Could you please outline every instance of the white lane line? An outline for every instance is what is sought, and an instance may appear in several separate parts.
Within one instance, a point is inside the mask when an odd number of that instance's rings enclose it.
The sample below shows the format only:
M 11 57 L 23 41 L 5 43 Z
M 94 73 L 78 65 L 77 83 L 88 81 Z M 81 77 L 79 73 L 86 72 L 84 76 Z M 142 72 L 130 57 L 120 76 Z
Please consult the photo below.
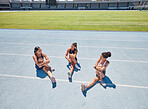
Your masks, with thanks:
M 42 79 L 38 77 L 33 77 L 25 76 L 15 75 L 1 74 L 0 75 L 0 76 L 7 77 L 19 78 L 30 79 L 44 80 L 49 80 L 49 78 L 46 78 Z M 121 87 L 135 88 L 146 89 L 148 89 L 148 87 L 144 86 L 140 86 L 130 85 L 119 84 L 115 84 L 116 86 Z M 83 81 L 73 80 L 74 83 L 90 83 L 86 81 Z M 56 81 L 63 82 L 70 82 L 68 80 L 60 79 L 56 79 Z
M 53 44 L 44 44 L 30 43 L 25 43 L 11 42 L 0 42 L 0 44 L 4 44 L 15 45 L 35 45 L 33 46 L 40 45 L 44 46 L 57 47 L 69 47 L 69 45 L 59 45 L 55 44 L 57 45 Z M 93 46 L 79 46 L 79 48 L 98 48 L 102 49 L 103 48 L 116 49 L 122 49 L 135 50 L 148 50 L 148 48 L 136 48 L 122 47 L 107 47 Z
M 116 60 L 110 59 L 110 61 L 115 62 L 122 62 L 135 63 L 148 63 L 148 61 L 141 61 L 127 60 Z M 34 55 L 24 54 L 23 54 L 9 53 L 0 53 L 0 55 L 4 55 L 13 56 L 29 56 L 30 57 Z M 80 60 L 97 60 L 97 58 L 77 58 Z M 50 58 L 54 58 L 65 59 L 64 55 L 63 57 L 61 56 L 47 56 Z
M 33 36 L 29 37 L 21 37 L 17 36 L 19 37 L 13 36 L 10 37 L 6 36 L 0 36 L 0 38 L 25 38 L 29 39 L 33 38 L 37 38 L 41 39 L 39 38 L 44 39 L 57 40 L 76 40 L 89 41 L 107 41 L 120 42 L 148 42 L 147 40 L 123 40 L 125 39 L 121 40 L 109 39 L 104 39 L 100 38 L 102 39 L 97 38 L 93 39 L 94 38 L 89 39 L 79 38 L 59 38 L 61 37 L 57 38 L 45 37 L 41 36 L 43 37 L 37 37 Z
M 130 87 L 137 88 L 141 88 L 148 89 L 148 87 L 144 86 L 141 86 L 129 85 L 117 84 L 116 85 L 116 86 L 123 87 Z

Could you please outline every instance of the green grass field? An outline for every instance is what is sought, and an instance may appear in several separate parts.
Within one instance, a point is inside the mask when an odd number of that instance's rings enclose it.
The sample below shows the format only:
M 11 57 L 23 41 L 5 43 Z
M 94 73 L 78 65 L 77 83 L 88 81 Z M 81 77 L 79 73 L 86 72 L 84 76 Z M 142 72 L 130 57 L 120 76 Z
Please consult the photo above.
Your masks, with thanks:
M 0 15 L 0 28 L 6 28 L 25 29 L 42 29 L 61 30 L 88 30 L 107 31 L 148 31 L 148 11 L 24 11 L 20 12 L 1 12 Z

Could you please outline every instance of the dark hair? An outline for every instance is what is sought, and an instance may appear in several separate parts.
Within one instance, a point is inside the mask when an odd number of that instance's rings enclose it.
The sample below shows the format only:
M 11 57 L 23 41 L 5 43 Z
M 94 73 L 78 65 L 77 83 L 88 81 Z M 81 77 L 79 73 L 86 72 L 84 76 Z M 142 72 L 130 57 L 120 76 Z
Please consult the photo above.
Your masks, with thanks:
M 36 53 L 40 48 L 41 47 L 36 46 L 34 49 L 34 53 Z
M 74 45 L 77 50 L 77 43 L 72 43 L 72 45 Z
M 106 58 L 111 57 L 111 52 L 103 52 L 102 55 L 105 59 Z

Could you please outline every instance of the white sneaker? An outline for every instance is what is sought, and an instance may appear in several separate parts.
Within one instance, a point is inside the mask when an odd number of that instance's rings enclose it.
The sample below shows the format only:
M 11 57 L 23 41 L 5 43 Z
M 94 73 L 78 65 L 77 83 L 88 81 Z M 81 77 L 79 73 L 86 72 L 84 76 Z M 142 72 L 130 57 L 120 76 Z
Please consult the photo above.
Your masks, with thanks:
M 80 70 L 80 68 L 76 63 L 75 68 L 78 68 L 76 69 Z
M 69 80 L 71 77 L 71 73 L 70 72 L 67 73 L 68 75 Z
M 102 81 L 104 80 L 100 80 L 100 82 L 102 85 L 102 86 L 106 87 L 106 84 Z

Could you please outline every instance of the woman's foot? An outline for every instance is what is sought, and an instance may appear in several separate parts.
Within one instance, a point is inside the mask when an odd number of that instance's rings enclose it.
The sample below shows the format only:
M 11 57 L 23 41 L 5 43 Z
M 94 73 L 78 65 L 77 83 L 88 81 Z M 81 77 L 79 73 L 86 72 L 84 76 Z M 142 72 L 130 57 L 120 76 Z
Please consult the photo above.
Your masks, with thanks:
M 76 63 L 75 68 L 78 68 L 76 69 L 80 70 L 80 68 Z
M 55 83 L 56 81 L 54 77 L 51 78 L 52 83 Z
M 55 71 L 55 69 L 53 68 L 51 68 L 51 71 Z
M 52 85 L 53 90 L 56 86 L 56 81 L 54 77 L 51 78 L 52 84 Z
M 105 87 L 106 87 L 106 83 L 103 82 L 103 80 L 100 80 L 101 85 Z
M 50 67 L 49 68 L 50 71 L 55 71 L 55 69 Z
M 81 84 L 81 90 L 83 93 L 86 89 L 86 86 L 83 84 Z
M 69 80 L 71 77 L 71 73 L 70 72 L 67 73 L 68 75 Z

